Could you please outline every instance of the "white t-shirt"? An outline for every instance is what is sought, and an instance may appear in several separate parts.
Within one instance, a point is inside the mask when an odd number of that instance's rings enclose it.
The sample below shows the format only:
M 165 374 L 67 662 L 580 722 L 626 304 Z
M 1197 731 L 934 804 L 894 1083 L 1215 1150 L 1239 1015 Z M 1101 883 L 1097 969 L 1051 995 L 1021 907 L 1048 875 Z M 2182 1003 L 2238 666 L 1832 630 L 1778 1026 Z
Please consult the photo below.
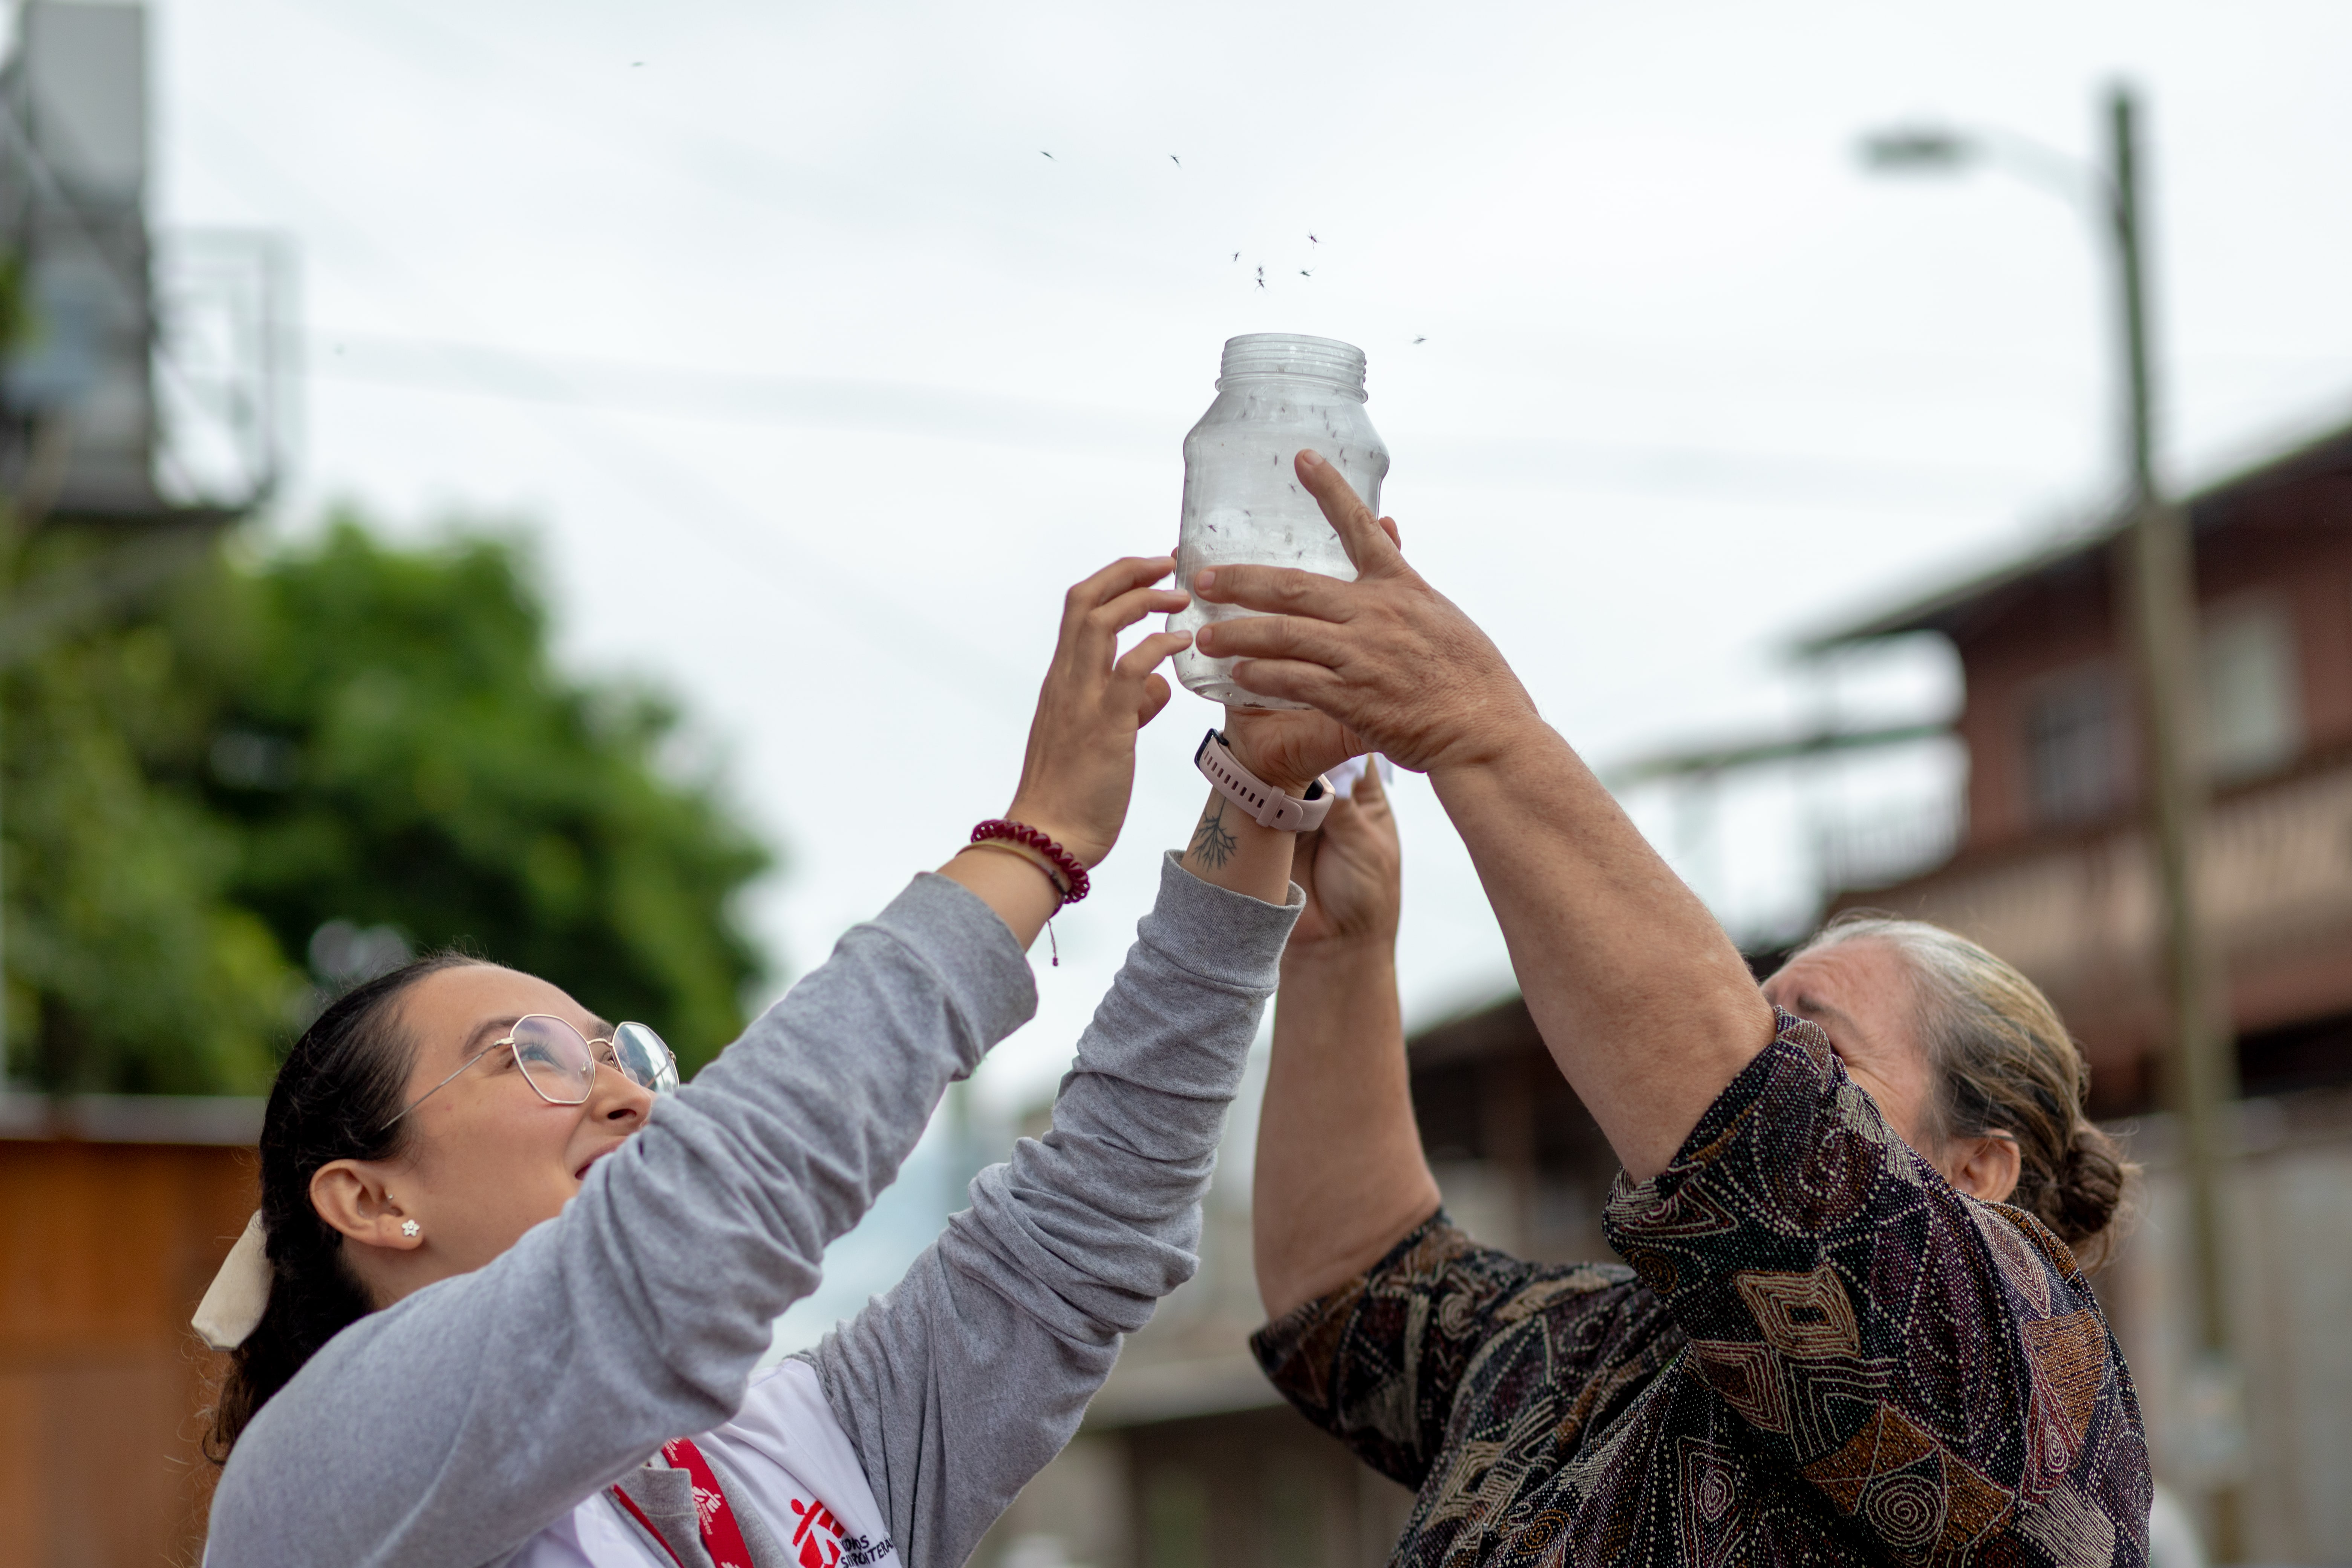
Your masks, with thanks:
M 730 1501 L 756 1514 L 802 1568 L 902 1568 L 885 1518 L 853 1448 L 827 1403 L 813 1367 L 794 1359 L 754 1376 L 746 1401 L 734 1419 L 693 1440 L 728 1478 Z M 627 1517 L 607 1489 L 595 1494 L 531 1539 L 509 1562 L 509 1568 L 676 1568 Z

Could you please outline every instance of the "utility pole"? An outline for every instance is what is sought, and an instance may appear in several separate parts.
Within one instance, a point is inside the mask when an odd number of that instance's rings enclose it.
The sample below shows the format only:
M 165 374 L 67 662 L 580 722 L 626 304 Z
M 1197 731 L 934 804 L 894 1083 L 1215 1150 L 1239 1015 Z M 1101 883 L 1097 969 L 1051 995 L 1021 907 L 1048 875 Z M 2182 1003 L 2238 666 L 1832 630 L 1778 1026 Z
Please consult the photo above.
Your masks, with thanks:
M 2238 1095 L 2233 1030 L 2224 973 L 2202 926 L 2199 856 L 2208 779 L 2201 732 L 2203 710 L 2192 542 L 2185 510 L 2165 500 L 2155 472 L 2151 353 L 2142 237 L 2137 99 L 2120 84 L 2108 94 L 2108 164 L 2098 169 L 2014 132 L 1912 125 L 1865 136 L 1861 148 L 1866 166 L 1884 172 L 1956 171 L 1986 162 L 2053 191 L 2095 217 L 2113 258 L 2124 353 L 2126 524 L 2116 545 L 2114 583 L 2121 646 L 2135 678 L 2141 723 L 2141 791 L 2158 900 L 2159 962 L 2167 999 L 2166 1088 L 2178 1121 L 2186 1202 L 2191 1360 L 2179 1402 L 2186 1482 L 2207 1495 L 2213 1556 L 2221 1564 L 2242 1561 L 2244 1519 L 2238 1487 L 2247 1457 L 2242 1383 L 2232 1346 L 2223 1192 L 2232 1134 L 2222 1120 Z
M 2109 100 L 2111 218 L 2126 355 L 2130 522 L 2118 552 L 2118 580 L 2142 718 L 2143 796 L 2159 902 L 2161 955 L 2169 1006 L 2168 1096 L 2177 1118 L 2187 1204 L 2192 1360 L 2183 1401 L 2193 1462 L 2206 1482 L 2213 1556 L 2221 1564 L 2242 1561 L 2244 1523 L 2237 1479 L 2245 1445 L 2242 1386 L 2232 1347 L 2223 1206 L 2228 1131 L 2221 1119 L 2238 1092 L 2226 977 L 2204 931 L 2199 858 L 2207 791 L 2192 540 L 2185 510 L 2164 500 L 2157 481 L 2153 454 L 2151 373 L 2141 231 L 2137 104 L 2129 89 L 2118 86 Z

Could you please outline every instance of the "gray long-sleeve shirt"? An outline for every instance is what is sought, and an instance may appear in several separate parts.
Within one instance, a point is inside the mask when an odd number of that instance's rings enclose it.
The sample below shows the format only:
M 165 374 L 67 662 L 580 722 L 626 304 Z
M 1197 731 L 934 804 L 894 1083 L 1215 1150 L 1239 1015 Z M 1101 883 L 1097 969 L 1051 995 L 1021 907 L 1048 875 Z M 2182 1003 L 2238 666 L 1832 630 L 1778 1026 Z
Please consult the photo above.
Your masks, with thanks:
M 213 1502 L 211 1564 L 478 1564 L 498 1562 L 672 1437 L 714 1428 L 737 1409 L 775 1316 L 814 1286 L 824 1245 L 849 1227 L 894 1176 L 947 1083 L 1034 1010 L 1026 960 L 991 910 L 952 881 L 927 875 L 859 929 L 690 1086 L 658 1103 L 644 1131 L 593 1168 L 579 1197 L 488 1268 L 431 1286 L 340 1333 L 260 1412 L 237 1446 Z M 974 1181 L 971 1203 L 897 1287 L 823 1342 L 811 1358 L 909 1568 L 956 1568 L 1023 1483 L 1065 1444 L 1128 1333 L 1193 1268 L 1199 1211 L 1219 1132 L 1300 899 L 1282 909 L 1199 883 L 1170 858 L 1156 905 L 1063 1082 L 1051 1132 Z

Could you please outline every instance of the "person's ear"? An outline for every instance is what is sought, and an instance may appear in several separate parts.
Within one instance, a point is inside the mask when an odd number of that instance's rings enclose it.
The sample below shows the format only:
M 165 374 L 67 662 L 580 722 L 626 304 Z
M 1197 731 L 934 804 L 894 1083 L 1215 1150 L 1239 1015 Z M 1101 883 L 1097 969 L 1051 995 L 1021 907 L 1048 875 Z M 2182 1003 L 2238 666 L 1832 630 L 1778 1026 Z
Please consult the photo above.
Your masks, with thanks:
M 314 1173 L 310 1185 L 310 1202 L 322 1221 L 345 1237 L 363 1244 L 398 1251 L 411 1251 L 422 1245 L 421 1228 L 390 1194 L 383 1167 L 376 1163 L 345 1159 L 331 1162 Z
M 2014 1192 L 2021 1168 L 2021 1156 L 2014 1135 L 2003 1131 L 1986 1134 L 1952 1138 L 1946 1146 L 1946 1173 L 1955 1189 L 1989 1201 L 2007 1202 Z

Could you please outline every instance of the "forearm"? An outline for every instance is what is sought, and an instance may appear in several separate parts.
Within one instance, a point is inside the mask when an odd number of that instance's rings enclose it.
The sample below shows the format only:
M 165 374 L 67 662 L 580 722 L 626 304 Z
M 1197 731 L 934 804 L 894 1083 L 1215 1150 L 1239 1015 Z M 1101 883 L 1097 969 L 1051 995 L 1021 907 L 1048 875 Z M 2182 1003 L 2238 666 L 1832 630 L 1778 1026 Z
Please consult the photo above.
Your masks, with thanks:
M 1254 1254 L 1259 1294 L 1269 1318 L 1276 1318 L 1362 1273 L 1439 1205 L 1439 1190 L 1423 1157 L 1412 1104 L 1391 936 L 1297 947 L 1285 955 L 1277 1000 L 1271 1065 L 1259 1124 L 1253 1196 Z
M 1047 921 L 1062 904 L 1062 891 L 1057 871 L 1050 870 L 1045 858 L 1000 839 L 967 847 L 938 869 L 940 875 L 961 885 L 986 903 L 1011 931 L 1017 944 L 1026 952 Z
M 1548 726 L 1531 719 L 1475 761 L 1431 770 L 1432 782 L 1471 853 L 1503 931 L 1527 1004 L 1555 1059 L 1636 1181 L 1664 1169 L 1705 1110 L 1772 1037 L 1773 1017 L 1739 954 L 1701 901 L 1673 873 L 1567 743 Z
M 1180 862 L 1185 869 L 1206 883 L 1279 906 L 1288 903 L 1292 861 L 1297 834 L 1263 827 L 1241 806 L 1213 788 Z

